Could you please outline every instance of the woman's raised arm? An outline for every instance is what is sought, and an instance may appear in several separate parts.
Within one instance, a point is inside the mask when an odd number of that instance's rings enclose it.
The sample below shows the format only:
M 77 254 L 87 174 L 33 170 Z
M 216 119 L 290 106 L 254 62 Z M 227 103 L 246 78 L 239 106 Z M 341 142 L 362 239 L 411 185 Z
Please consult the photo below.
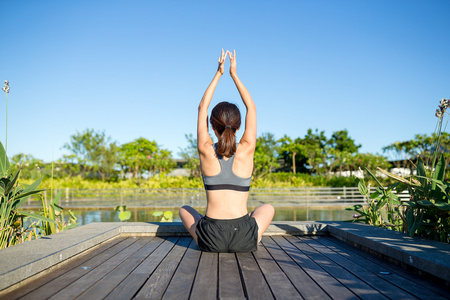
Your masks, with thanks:
M 220 78 L 224 72 L 224 67 L 225 61 L 228 51 L 225 54 L 223 48 L 221 54 L 218 61 L 219 64 L 218 69 L 212 81 L 206 90 L 202 98 L 198 108 L 198 114 L 197 137 L 197 144 L 200 155 L 203 155 L 210 147 L 213 143 L 211 138 L 208 132 L 208 109 L 216 87 Z
M 257 126 L 256 111 L 256 107 L 248 91 L 242 83 L 238 77 L 236 71 L 236 57 L 235 50 L 233 50 L 233 54 L 227 50 L 230 60 L 230 74 L 235 83 L 235 84 L 246 107 L 245 131 L 240 142 L 243 146 L 250 146 L 249 149 L 254 151 L 254 148 L 256 144 Z

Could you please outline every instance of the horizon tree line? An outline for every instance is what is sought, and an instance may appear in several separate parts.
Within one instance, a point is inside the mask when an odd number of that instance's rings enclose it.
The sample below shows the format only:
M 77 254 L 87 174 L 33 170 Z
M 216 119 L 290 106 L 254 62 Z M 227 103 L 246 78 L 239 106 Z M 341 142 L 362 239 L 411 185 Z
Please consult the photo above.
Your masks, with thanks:
M 258 137 L 255 150 L 253 178 L 260 178 L 275 171 L 281 172 L 317 174 L 327 176 L 350 174 L 362 167 L 373 169 L 379 167 L 387 169 L 392 166 L 397 167 L 405 167 L 405 161 L 411 161 L 407 166 L 412 168 L 415 157 L 420 156 L 424 157 L 433 151 L 432 147 L 433 135 L 416 135 L 414 139 L 402 142 L 395 142 L 383 148 L 383 152 L 396 157 L 396 161 L 389 163 L 386 157 L 376 154 L 358 152 L 361 145 L 356 143 L 350 136 L 346 129 L 333 132 L 330 138 L 327 138 L 324 131 L 308 129 L 304 137 L 292 138 L 286 135 L 278 139 L 271 133 L 263 133 Z M 54 168 L 53 177 L 67 177 L 80 176 L 84 178 L 100 178 L 104 181 L 112 179 L 131 178 L 138 184 L 146 178 L 169 173 L 176 168 L 177 164 L 172 156 L 172 152 L 163 148 L 155 141 L 141 137 L 120 145 L 102 131 L 96 131 L 92 129 L 87 129 L 70 136 L 69 142 L 62 147 L 70 153 L 54 162 Z M 42 176 L 51 176 L 51 164 L 47 163 L 30 155 L 19 153 L 10 158 L 13 164 L 23 169 L 23 177 L 34 178 Z M 200 177 L 200 163 L 198 158 L 196 138 L 191 134 L 185 134 L 187 146 L 179 149 L 178 155 L 185 161 L 184 167 L 190 170 L 190 177 Z M 442 139 L 443 147 L 450 146 L 450 135 L 443 132 Z M 450 163 L 450 154 L 444 151 L 446 162 Z

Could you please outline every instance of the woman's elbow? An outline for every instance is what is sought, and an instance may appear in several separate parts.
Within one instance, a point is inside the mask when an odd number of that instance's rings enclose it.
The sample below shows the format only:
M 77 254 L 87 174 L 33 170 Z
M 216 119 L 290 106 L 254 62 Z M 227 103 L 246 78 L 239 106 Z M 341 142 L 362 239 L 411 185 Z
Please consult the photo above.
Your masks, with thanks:
M 199 113 L 203 112 L 207 112 L 208 108 L 208 106 L 207 106 L 202 103 L 200 103 L 198 107 L 198 111 Z
M 247 107 L 247 111 L 254 111 L 256 114 L 256 106 L 254 102 L 249 103 L 246 107 Z

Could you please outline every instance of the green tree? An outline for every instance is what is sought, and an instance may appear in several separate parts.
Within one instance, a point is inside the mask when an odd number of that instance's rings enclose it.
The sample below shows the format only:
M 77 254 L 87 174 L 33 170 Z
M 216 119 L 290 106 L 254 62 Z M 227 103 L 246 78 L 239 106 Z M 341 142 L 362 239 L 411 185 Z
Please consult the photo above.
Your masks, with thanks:
M 401 166 L 401 162 L 406 159 L 406 155 L 404 151 L 403 144 L 403 143 L 398 141 L 382 148 L 383 153 L 387 153 L 390 157 L 394 158 L 394 161 L 395 167 L 400 168 Z
M 164 149 L 162 149 L 158 148 L 158 150 L 156 154 L 150 158 L 150 163 L 151 167 L 150 169 L 150 173 L 155 174 L 157 173 L 162 174 L 172 171 L 176 166 L 176 162 L 172 159 L 171 155 L 171 151 Z
M 74 154 L 83 174 L 90 173 L 99 173 L 103 181 L 106 177 L 111 174 L 118 159 L 117 152 L 118 148 L 115 143 L 111 142 L 111 138 L 106 136 L 104 132 L 97 132 L 92 129 L 86 129 L 84 132 L 78 132 L 70 137 L 70 142 L 65 144 L 64 148 L 68 150 L 73 156 Z
M 185 137 L 188 143 L 187 147 L 186 147 L 182 149 L 180 147 L 180 152 L 178 153 L 186 162 L 185 168 L 189 169 L 190 171 L 190 176 L 193 177 L 199 177 L 201 173 L 200 166 L 200 162 L 198 152 L 197 143 L 197 139 L 193 136 L 192 132 L 191 134 L 185 134 Z
M 415 167 L 414 161 L 419 157 L 426 160 L 431 154 L 434 150 L 434 142 L 432 142 L 438 138 L 435 133 L 431 136 L 424 134 L 416 134 L 413 139 L 401 142 L 397 141 L 387 146 L 383 147 L 383 153 L 391 154 L 390 155 L 395 158 L 394 164 L 397 168 L 404 167 L 408 166 L 412 171 Z M 450 160 L 450 156 L 445 149 L 448 149 L 448 146 L 450 146 L 450 139 L 448 133 L 442 133 L 440 137 L 441 141 L 441 149 L 437 149 L 438 151 L 442 151 L 448 163 Z
M 141 137 L 136 139 L 132 142 L 121 145 L 119 152 L 120 162 L 123 171 L 132 173 L 135 179 L 137 184 L 141 183 L 142 176 L 146 171 L 150 171 L 151 167 L 151 158 L 157 154 L 158 150 L 158 144 L 154 141 L 150 141 Z
M 329 159 L 329 165 L 330 165 L 329 169 L 337 172 L 341 173 L 344 171 L 351 171 L 353 168 L 353 161 L 354 163 L 353 156 L 356 155 L 347 151 L 339 151 L 333 148 L 329 147 L 327 150 L 328 155 Z
M 66 174 L 70 177 L 74 176 L 75 175 L 80 174 L 81 168 L 80 164 L 77 163 L 77 159 L 75 154 L 71 154 L 69 155 L 63 155 L 62 159 L 58 162 L 65 173 Z
M 31 155 L 25 155 L 24 153 L 20 153 L 15 155 L 11 158 L 11 164 L 17 169 L 21 169 L 21 177 L 24 179 L 28 179 L 42 177 L 45 166 L 44 162 L 42 160 L 35 158 Z
M 358 153 L 354 155 L 353 154 L 351 164 L 352 166 L 350 171 L 354 171 L 360 169 L 364 169 L 364 167 L 372 169 L 379 167 L 383 169 L 387 169 L 390 167 L 390 163 L 388 161 L 386 157 L 380 155 L 368 153 Z
M 150 176 L 167 172 L 169 172 L 175 168 L 176 164 L 172 158 L 170 150 L 163 149 L 154 141 L 149 140 L 141 137 L 141 138 L 136 139 L 132 142 L 124 144 L 119 148 L 119 163 L 123 171 L 132 173 L 138 184 L 140 184 L 144 174 Z
M 298 161 L 305 161 L 305 156 L 303 155 L 302 148 L 301 140 L 299 139 L 293 140 L 285 134 L 281 139 L 278 140 L 279 144 L 280 144 L 279 149 L 279 156 L 284 159 L 287 165 L 289 165 L 291 161 L 293 174 L 296 174 L 297 166 Z M 300 155 L 300 160 L 299 158 Z
M 110 143 L 109 145 L 105 145 L 105 146 L 101 148 L 101 152 L 100 159 L 101 159 L 98 171 L 101 176 L 104 182 L 105 178 L 113 174 L 118 163 L 119 157 L 119 152 L 120 148 L 118 147 L 116 143 Z
M 253 175 L 255 179 L 260 178 L 267 174 L 271 173 L 272 171 L 280 166 L 278 162 L 278 142 L 272 133 L 264 133 L 259 137 L 257 139 L 255 149 Z
M 327 170 L 329 174 L 333 170 L 341 172 L 345 170 L 351 170 L 352 155 L 358 152 L 358 150 L 362 145 L 357 145 L 353 139 L 349 137 L 348 132 L 346 129 L 342 130 L 333 132 L 331 138 L 327 141 L 327 145 L 325 147 L 325 151 L 327 154 L 327 163 L 328 167 Z
M 339 151 L 345 151 L 351 153 L 356 153 L 361 146 L 362 145 L 357 145 L 353 139 L 349 137 L 348 132 L 345 128 L 344 130 L 336 131 L 334 132 L 328 142 L 329 146 Z
M 303 154 L 307 157 L 307 164 L 312 173 L 320 173 L 320 168 L 325 166 L 327 162 L 327 157 L 325 149 L 327 142 L 324 131 L 319 132 L 317 128 L 314 133 L 312 129 L 308 129 L 307 133 L 304 138 L 299 140 Z

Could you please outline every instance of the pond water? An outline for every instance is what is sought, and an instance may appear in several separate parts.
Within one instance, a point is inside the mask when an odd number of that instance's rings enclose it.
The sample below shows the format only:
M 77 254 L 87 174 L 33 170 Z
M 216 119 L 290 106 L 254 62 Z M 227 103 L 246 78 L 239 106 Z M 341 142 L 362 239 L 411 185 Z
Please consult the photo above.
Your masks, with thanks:
M 345 210 L 345 206 L 329 206 L 327 207 L 275 207 L 275 215 L 273 221 L 340 221 L 351 220 L 354 212 Z M 70 210 L 78 217 L 77 221 L 80 226 L 94 222 L 120 222 L 118 217 L 119 213 L 112 209 L 74 209 Z M 162 212 L 169 211 L 173 214 L 172 221 L 180 221 L 178 213 L 178 208 L 160 209 L 162 208 L 129 208 L 131 215 L 129 222 L 161 222 L 163 217 L 154 215 L 155 212 Z M 206 210 L 198 209 L 200 213 L 204 214 Z M 253 210 L 249 207 L 249 211 Z

